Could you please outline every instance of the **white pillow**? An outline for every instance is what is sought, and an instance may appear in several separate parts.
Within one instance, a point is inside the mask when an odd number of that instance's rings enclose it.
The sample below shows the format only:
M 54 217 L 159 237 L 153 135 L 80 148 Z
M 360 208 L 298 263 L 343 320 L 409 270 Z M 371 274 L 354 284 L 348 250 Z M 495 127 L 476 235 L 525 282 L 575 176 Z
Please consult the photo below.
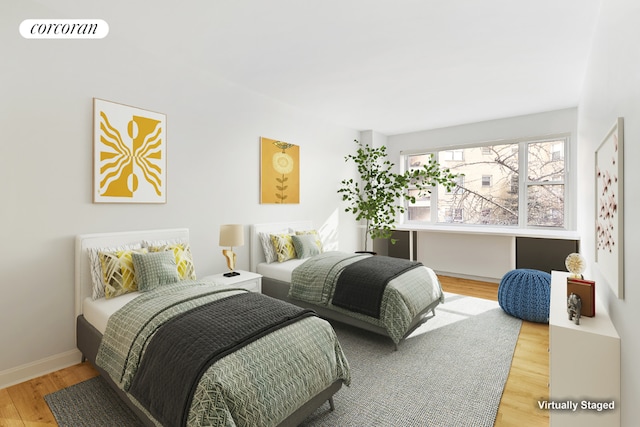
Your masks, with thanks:
M 143 240 L 142 243 L 142 247 L 149 248 L 151 247 L 162 246 L 178 244 L 187 244 L 189 243 L 187 239 L 181 238 L 174 238 L 176 239 L 160 240 L 151 241 L 149 240 Z
M 117 247 L 105 248 L 88 248 L 87 251 L 89 256 L 93 289 L 92 298 L 94 300 L 101 298 L 105 298 L 105 288 L 106 286 L 102 272 L 102 267 L 99 255 L 99 252 L 113 252 L 125 250 L 133 250 L 142 248 L 142 243 L 136 243 Z
M 258 237 L 260 241 L 264 254 L 267 263 L 272 263 L 278 260 L 277 254 L 274 246 L 271 240 L 270 234 L 275 234 L 288 233 L 288 228 L 283 230 L 267 232 L 262 232 L 258 233 Z

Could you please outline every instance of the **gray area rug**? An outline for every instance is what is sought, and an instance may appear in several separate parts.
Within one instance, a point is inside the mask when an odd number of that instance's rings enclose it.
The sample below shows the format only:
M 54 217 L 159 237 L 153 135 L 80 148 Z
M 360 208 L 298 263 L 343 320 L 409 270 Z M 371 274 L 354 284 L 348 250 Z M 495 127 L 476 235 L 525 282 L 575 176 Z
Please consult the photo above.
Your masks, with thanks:
M 327 404 L 320 408 L 305 421 L 304 426 L 448 426 L 493 426 L 504 387 L 510 368 L 522 321 L 506 314 L 499 306 L 497 302 L 451 294 L 447 294 L 445 302 L 436 309 L 436 315 L 400 344 L 398 351 L 393 351 L 393 345 L 389 339 L 357 330 L 342 324 L 334 325 L 352 370 L 352 385 L 341 389 L 334 397 L 335 411 L 331 413 Z
M 522 322 L 504 313 L 496 302 L 447 293 L 446 302 L 436 309 L 436 316 L 420 327 L 395 350 L 390 339 L 337 323 L 333 324 L 352 370 L 352 385 L 341 389 L 334 397 L 336 411 L 330 412 L 328 403 L 322 406 L 306 419 L 302 425 L 307 427 L 328 426 L 493 426 Z M 102 378 L 98 377 L 45 396 L 46 400 L 60 426 L 137 426 L 134 416 L 109 388 Z
M 46 395 L 44 398 L 52 412 L 59 426 L 64 427 L 113 427 L 117 426 L 138 427 L 143 425 L 134 414 L 109 386 L 107 382 L 100 376 L 98 376 L 50 394 Z

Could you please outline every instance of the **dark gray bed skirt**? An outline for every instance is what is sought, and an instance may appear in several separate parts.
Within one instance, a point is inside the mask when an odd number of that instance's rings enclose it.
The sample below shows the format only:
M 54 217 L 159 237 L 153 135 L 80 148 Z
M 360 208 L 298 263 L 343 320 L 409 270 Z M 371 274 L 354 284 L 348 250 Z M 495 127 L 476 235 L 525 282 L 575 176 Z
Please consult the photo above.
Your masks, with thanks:
M 153 421 L 146 416 L 146 414 L 131 401 L 125 392 L 118 387 L 107 373 L 95 363 L 100 343 L 102 339 L 102 334 L 81 315 L 77 319 L 77 348 L 81 351 L 84 358 L 90 361 L 109 385 L 118 395 L 125 404 L 135 413 L 136 417 L 142 421 L 145 426 L 155 427 L 156 425 Z

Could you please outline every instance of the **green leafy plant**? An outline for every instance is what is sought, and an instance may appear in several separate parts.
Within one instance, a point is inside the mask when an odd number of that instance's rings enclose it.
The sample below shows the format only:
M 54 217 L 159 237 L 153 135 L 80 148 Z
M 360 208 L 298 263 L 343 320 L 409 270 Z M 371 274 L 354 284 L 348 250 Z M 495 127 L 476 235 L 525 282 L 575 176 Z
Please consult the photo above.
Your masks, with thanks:
M 338 193 L 342 195 L 342 200 L 350 204 L 344 211 L 353 213 L 358 221 L 365 220 L 366 228 L 363 250 L 367 251 L 367 235 L 374 239 L 387 239 L 391 238 L 397 215 L 406 212 L 405 200 L 415 204 L 416 196 L 421 197 L 430 192 L 433 187 L 441 183 L 449 192 L 456 186 L 455 178 L 459 175 L 451 173 L 449 169 L 442 169 L 432 154 L 428 163 L 422 167 L 408 170 L 403 173 L 397 173 L 393 172 L 394 163 L 388 160 L 385 146 L 374 148 L 355 140 L 358 147 L 355 155 L 350 154 L 345 157 L 345 161 L 354 161 L 360 177 L 359 181 L 352 179 L 342 179 Z M 410 186 L 417 190 L 417 194 L 411 195 L 408 191 Z M 396 243 L 392 238 L 391 242 Z

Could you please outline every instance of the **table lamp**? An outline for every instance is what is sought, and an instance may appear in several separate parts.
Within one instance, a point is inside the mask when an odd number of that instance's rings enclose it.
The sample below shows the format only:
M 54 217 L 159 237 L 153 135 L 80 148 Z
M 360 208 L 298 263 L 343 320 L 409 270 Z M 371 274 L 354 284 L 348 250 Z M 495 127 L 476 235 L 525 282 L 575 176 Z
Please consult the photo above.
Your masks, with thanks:
M 233 247 L 242 246 L 244 243 L 244 227 L 240 224 L 227 224 L 220 226 L 220 230 L 219 245 L 229 247 L 229 249 L 223 249 L 222 252 L 227 260 L 227 265 L 230 271 L 223 276 L 230 277 L 240 275 L 235 269 L 236 261 L 236 255 L 233 251 Z

